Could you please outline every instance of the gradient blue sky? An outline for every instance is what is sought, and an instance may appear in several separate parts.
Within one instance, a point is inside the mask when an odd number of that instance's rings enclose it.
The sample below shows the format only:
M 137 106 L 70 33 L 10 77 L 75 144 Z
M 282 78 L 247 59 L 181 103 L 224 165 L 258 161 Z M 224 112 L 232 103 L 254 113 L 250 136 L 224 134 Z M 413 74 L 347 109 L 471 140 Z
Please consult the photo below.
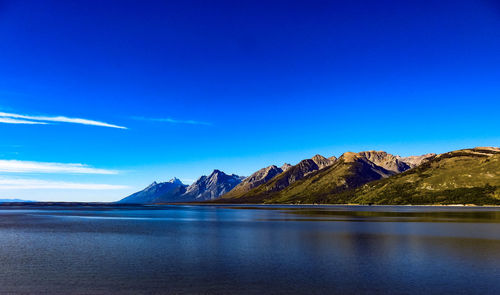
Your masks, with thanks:
M 0 1 L 0 198 L 19 198 L 36 200 L 113 201 L 142 188 L 154 180 L 166 180 L 175 176 L 189 182 L 216 169 L 245 176 L 269 164 L 296 163 L 317 153 L 338 156 L 343 152 L 377 149 L 405 156 L 477 146 L 500 146 L 500 4 L 496 1 L 120 1 Z M 95 122 L 73 123 L 55 116 L 92 120 L 128 128 L 97 126 Z M 49 124 L 12 124 L 42 122 Z

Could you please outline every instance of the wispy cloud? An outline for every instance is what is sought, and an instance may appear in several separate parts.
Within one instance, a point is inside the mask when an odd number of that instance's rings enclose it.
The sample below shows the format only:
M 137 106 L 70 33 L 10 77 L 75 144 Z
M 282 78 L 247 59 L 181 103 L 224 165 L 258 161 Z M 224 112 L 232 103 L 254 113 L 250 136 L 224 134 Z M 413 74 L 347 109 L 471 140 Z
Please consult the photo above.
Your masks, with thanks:
M 64 189 L 87 190 L 104 190 L 125 189 L 129 186 L 119 185 L 104 184 L 86 183 L 66 182 L 60 181 L 55 181 L 35 179 L 11 178 L 0 178 L 0 190 L 37 189 Z
M 199 125 L 212 125 L 212 123 L 208 122 L 199 121 L 193 120 L 181 120 L 169 118 L 155 118 L 137 117 L 133 117 L 133 119 L 138 120 L 148 121 L 157 122 L 162 122 L 174 124 L 180 124 Z
M 27 161 L 9 160 L 0 160 L 0 172 L 21 173 L 49 173 L 72 174 L 117 174 L 119 171 L 104 169 L 94 168 L 88 165 L 76 163 L 66 163 L 44 162 Z
M 24 115 L 12 113 L 0 112 L 0 123 L 19 124 L 49 124 L 46 122 L 53 122 L 72 123 L 77 124 L 97 126 L 114 128 L 123 129 L 127 129 L 126 127 L 93 120 L 78 118 L 71 118 L 63 116 L 40 116 Z
M 49 123 L 43 122 L 32 121 L 16 119 L 4 117 L 0 117 L 0 123 L 17 124 L 40 124 L 44 125 Z

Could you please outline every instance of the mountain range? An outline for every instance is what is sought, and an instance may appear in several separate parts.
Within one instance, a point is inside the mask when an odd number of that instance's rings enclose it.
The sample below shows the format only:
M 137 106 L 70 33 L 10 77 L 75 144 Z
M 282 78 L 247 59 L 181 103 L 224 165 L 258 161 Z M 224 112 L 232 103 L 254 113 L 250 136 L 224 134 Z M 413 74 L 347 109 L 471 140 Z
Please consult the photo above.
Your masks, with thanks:
M 366 184 L 356 189 L 329 198 L 326 202 L 349 202 L 361 204 L 463 204 L 490 205 L 500 205 L 500 148 L 481 147 L 454 151 L 433 156 L 420 165 L 403 173 L 384 179 Z
M 196 181 L 192 184 L 188 186 L 182 183 L 179 179 L 175 178 L 167 182 L 162 182 L 158 183 L 155 181 L 143 190 L 135 193 L 119 201 L 118 203 L 135 204 L 150 204 L 159 203 L 182 202 L 202 201 L 215 200 L 224 194 L 229 192 L 245 178 L 234 174 L 228 175 L 221 171 L 216 169 L 208 176 L 203 175 Z
M 410 163 L 405 162 L 405 159 L 380 151 L 367 151 L 358 153 L 349 152 L 345 153 L 337 159 L 332 159 L 328 164 L 321 167 L 316 165 L 317 159 L 325 158 L 317 155 L 311 159 L 304 160 L 270 181 L 243 194 L 221 197 L 225 199 L 245 203 L 311 203 L 322 202 L 329 196 L 347 190 L 355 188 L 366 183 L 388 177 L 402 172 L 411 169 Z M 422 158 L 419 164 L 432 156 L 432 154 Z
M 135 193 L 119 201 L 119 203 L 138 204 L 150 204 L 168 201 L 170 200 L 174 201 L 177 198 L 182 195 L 186 192 L 186 187 L 178 178 L 174 178 L 167 182 L 162 182 L 158 183 L 155 181 L 143 190 Z
M 0 199 L 0 203 L 31 203 L 36 201 L 27 200 L 17 199 L 16 199 Z
M 284 164 L 281 168 L 273 165 L 261 169 L 246 178 L 235 175 L 228 175 L 218 170 L 207 176 L 203 176 L 190 186 L 186 186 L 176 179 L 162 183 L 154 183 L 143 190 L 120 201 L 126 203 L 156 203 L 205 201 L 221 203 L 286 203 L 303 204 L 307 203 L 362 204 L 500 204 L 500 149 L 492 147 L 460 150 L 442 154 L 428 154 L 419 156 L 401 157 L 382 151 L 346 152 L 338 158 L 334 157 L 327 158 L 319 155 L 301 161 L 295 165 Z

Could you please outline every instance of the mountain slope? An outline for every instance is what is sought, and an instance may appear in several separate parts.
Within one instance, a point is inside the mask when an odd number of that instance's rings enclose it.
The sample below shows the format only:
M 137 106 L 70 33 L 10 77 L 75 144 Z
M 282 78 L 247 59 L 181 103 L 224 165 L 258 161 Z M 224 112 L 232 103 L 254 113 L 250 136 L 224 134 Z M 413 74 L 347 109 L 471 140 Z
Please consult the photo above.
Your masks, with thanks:
M 328 166 L 332 164 L 337 160 L 336 157 L 326 158 L 318 154 L 311 158 L 311 160 L 319 167 L 317 168 L 321 169 Z
M 187 186 L 182 183 L 179 179 L 175 178 L 167 182 L 162 182 L 160 183 L 154 182 L 143 190 L 135 193 L 117 202 L 119 203 L 134 204 L 149 204 L 159 202 L 163 202 L 173 200 L 177 197 L 183 194 L 186 190 Z
M 288 170 L 288 169 L 292 167 L 293 166 L 287 163 L 284 163 L 280 168 L 283 172 Z
M 187 188 L 185 193 L 180 196 L 180 199 L 187 201 L 198 201 L 213 200 L 217 198 L 230 191 L 245 178 L 234 174 L 228 175 L 223 172 L 218 170 L 214 170 L 209 176 L 202 176 L 195 182 Z
M 243 185 L 240 187 L 236 187 L 234 190 L 227 194 L 221 197 L 225 199 L 240 198 L 254 189 L 265 192 L 277 192 L 287 187 L 291 184 L 303 178 L 309 174 L 331 165 L 337 161 L 335 157 L 328 158 L 328 159 L 320 155 L 316 155 L 310 159 L 303 160 L 296 165 L 292 166 L 288 164 L 284 164 L 280 169 L 275 166 L 269 166 L 258 171 L 248 178 L 244 180 L 242 184 L 246 182 L 254 182 L 254 185 Z M 275 175 L 271 177 L 269 174 L 266 180 L 263 174 L 267 169 L 271 169 Z M 255 178 L 262 179 L 256 182 L 251 180 Z M 279 173 L 275 173 L 280 170 L 282 171 Z
M 275 203 L 310 203 L 317 202 L 323 199 L 328 195 L 359 186 L 367 182 L 380 179 L 394 173 L 374 164 L 363 155 L 349 152 L 344 154 L 331 165 L 319 170 L 315 162 L 311 160 L 304 160 L 289 170 L 271 181 L 254 189 L 234 200 L 236 202 L 247 202 L 252 203 L 256 202 Z
M 312 159 L 302 161 L 297 165 L 292 167 L 287 173 L 283 173 L 272 180 L 244 194 L 229 201 L 238 202 L 258 203 L 262 202 L 267 203 L 311 203 L 326 202 L 329 198 L 332 195 L 356 188 L 366 183 L 388 177 L 411 168 L 410 164 L 405 163 L 400 157 L 389 154 L 385 152 L 369 151 L 357 153 L 347 152 L 323 169 L 319 169 L 318 165 Z M 423 157 L 418 160 L 422 162 L 430 157 Z
M 332 195 L 327 201 L 335 203 L 348 201 L 354 203 L 366 204 L 370 203 L 379 204 L 493 204 L 500 205 L 500 148 L 475 148 L 449 152 L 435 156 L 429 161 L 407 172 L 365 185 L 356 190 L 336 196 Z
M 419 156 L 415 156 L 403 157 L 399 158 L 399 160 L 405 163 L 412 168 L 416 167 L 430 160 L 437 155 L 433 153 L 428 153 L 430 154 L 427 154 Z
M 200 201 L 213 200 L 228 192 L 241 182 L 243 177 L 235 175 L 228 175 L 223 172 L 215 169 L 209 176 L 202 176 L 195 182 L 189 186 L 182 184 L 182 182 L 176 178 L 169 181 L 160 183 L 154 182 L 143 190 L 135 193 L 117 202 L 119 203 L 134 204 L 150 204 L 161 203 L 184 202 Z
M 277 175 L 283 172 L 283 169 L 273 165 L 266 167 L 261 169 L 257 171 L 245 179 L 235 187 L 231 191 L 224 195 L 224 197 L 229 198 L 236 197 L 247 192 L 256 187 L 268 181 L 273 178 Z
M 407 170 L 411 168 L 410 165 L 402 161 L 400 157 L 389 154 L 383 151 L 368 151 L 364 152 L 360 152 L 359 155 L 365 158 L 376 165 L 394 173 L 400 173 Z
M 454 151 L 438 155 L 430 154 L 420 156 L 400 157 L 380 151 L 369 151 L 357 153 L 347 152 L 338 158 L 327 158 L 317 155 L 310 159 L 304 160 L 293 166 L 285 165 L 281 168 L 273 165 L 259 170 L 246 179 L 236 175 L 228 175 L 216 169 L 208 176 L 202 176 L 194 183 L 188 187 L 176 179 L 163 183 L 154 183 L 143 190 L 123 199 L 120 203 L 155 203 L 205 201 L 211 201 L 231 203 L 286 203 L 379 204 L 481 204 L 500 205 L 500 148 L 483 147 Z
M 306 175 L 310 173 L 319 169 L 318 165 L 314 161 L 310 159 L 306 159 L 291 167 L 287 171 L 282 173 L 270 181 L 261 185 L 253 190 L 251 191 L 260 192 L 276 192 L 281 190 L 285 188 L 295 181 L 302 179 Z

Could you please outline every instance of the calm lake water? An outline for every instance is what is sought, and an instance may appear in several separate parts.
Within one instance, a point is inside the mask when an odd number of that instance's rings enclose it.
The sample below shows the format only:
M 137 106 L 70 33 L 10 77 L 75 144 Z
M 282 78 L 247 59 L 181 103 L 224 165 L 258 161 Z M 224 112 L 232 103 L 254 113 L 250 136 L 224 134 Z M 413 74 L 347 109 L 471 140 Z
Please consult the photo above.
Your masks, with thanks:
M 486 208 L 314 206 L 226 206 L 95 207 L 0 207 L 0 293 L 97 294 L 185 294 L 287 294 L 291 293 L 310 294 L 500 294 L 500 208 Z

